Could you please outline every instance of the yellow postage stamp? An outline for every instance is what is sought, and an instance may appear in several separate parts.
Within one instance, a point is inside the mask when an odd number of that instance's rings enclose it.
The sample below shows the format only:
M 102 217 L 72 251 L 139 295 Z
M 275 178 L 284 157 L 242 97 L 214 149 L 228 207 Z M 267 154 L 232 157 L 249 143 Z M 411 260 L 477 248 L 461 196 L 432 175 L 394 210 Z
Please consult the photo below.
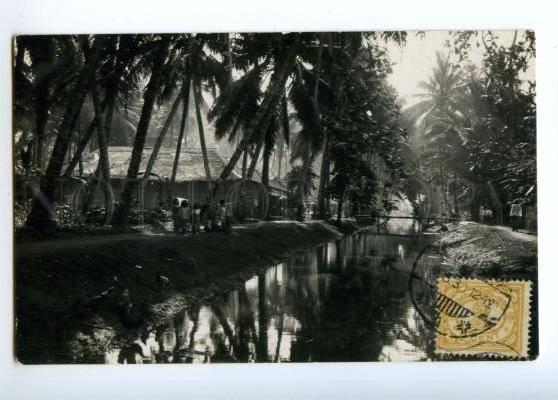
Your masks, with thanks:
M 530 299 L 531 281 L 501 281 L 473 279 L 441 278 L 437 282 L 437 295 L 436 302 L 437 318 L 436 353 L 441 354 L 466 355 L 488 355 L 519 358 L 527 357 L 529 343 Z

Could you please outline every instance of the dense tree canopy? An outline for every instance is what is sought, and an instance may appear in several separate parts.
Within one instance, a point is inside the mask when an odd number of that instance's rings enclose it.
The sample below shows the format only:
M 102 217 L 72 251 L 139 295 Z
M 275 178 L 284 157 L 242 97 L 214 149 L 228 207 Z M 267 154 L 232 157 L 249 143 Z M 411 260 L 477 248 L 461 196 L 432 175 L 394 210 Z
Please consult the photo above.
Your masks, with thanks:
M 444 193 L 455 192 L 456 198 L 467 190 L 467 183 L 493 184 L 505 201 L 533 202 L 535 198 L 535 84 L 522 78 L 534 57 L 534 35 L 529 32 L 516 35 L 511 46 L 503 46 L 494 33 L 457 32 L 449 45 L 453 55 L 437 54 L 437 65 L 428 81 L 422 83 L 419 102 L 401 112 L 401 102 L 387 80 L 392 68 L 384 44 L 389 41 L 404 46 L 406 32 L 324 33 L 109 35 L 25 36 L 15 39 L 14 76 L 14 133 L 17 175 L 40 177 L 41 184 L 27 222 L 38 229 L 54 225 L 54 187 L 62 175 L 82 174 L 81 158 L 89 150 L 99 149 L 99 163 L 95 173 L 87 177 L 92 191 L 100 184 L 105 193 L 106 223 L 127 224 L 136 188 L 148 178 L 163 143 L 172 142 L 176 152 L 171 183 L 175 179 L 183 142 L 194 143 L 202 149 L 205 170 L 212 192 L 242 163 L 242 176 L 253 180 L 257 169 L 264 185 L 269 186 L 275 158 L 288 158 L 304 184 L 294 184 L 303 203 L 310 197 L 317 199 L 319 215 L 329 215 L 329 200 L 338 201 L 338 218 L 344 201 L 372 206 L 384 193 L 371 158 L 379 157 L 393 180 L 414 173 L 441 187 Z M 108 147 L 114 145 L 133 146 L 123 194 L 119 197 L 112 194 Z M 206 140 L 206 121 L 213 123 L 216 141 L 227 141 L 233 150 L 224 169 L 211 177 Z M 468 52 L 474 42 L 482 42 L 484 57 L 480 68 L 468 65 Z M 413 130 L 418 158 L 412 162 L 408 154 L 406 128 Z M 154 143 L 146 169 L 139 170 L 148 137 Z M 188 135 L 192 127 L 197 127 L 198 135 Z
M 456 32 L 448 45 L 451 52 L 447 55 L 437 54 L 437 64 L 430 79 L 420 85 L 424 92 L 420 96 L 421 101 L 404 111 L 414 122 L 418 143 L 419 167 L 423 176 L 431 182 L 442 186 L 443 193 L 454 192 L 456 212 L 458 197 L 470 192 L 471 187 L 489 184 L 494 187 L 503 206 L 510 203 L 533 204 L 536 199 L 536 126 L 535 84 L 524 77 L 534 58 L 534 37 L 532 32 L 515 33 L 511 45 L 505 46 L 494 32 Z M 480 67 L 470 64 L 468 54 L 474 42 L 483 49 L 483 58 Z M 479 211 L 472 209 L 473 218 Z

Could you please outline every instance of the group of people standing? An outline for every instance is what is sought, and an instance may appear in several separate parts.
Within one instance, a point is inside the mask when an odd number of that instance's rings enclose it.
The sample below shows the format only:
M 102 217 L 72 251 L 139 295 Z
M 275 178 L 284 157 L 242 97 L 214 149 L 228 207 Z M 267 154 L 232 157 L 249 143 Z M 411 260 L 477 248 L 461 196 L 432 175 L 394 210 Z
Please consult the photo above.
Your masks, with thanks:
M 204 205 L 194 202 L 193 203 L 188 199 L 174 198 L 172 204 L 172 215 L 174 231 L 181 234 L 189 233 L 198 234 L 203 227 L 204 232 L 214 232 L 218 231 L 225 232 L 231 232 L 231 221 L 224 200 L 220 200 L 217 204 L 210 205 L 209 201 Z

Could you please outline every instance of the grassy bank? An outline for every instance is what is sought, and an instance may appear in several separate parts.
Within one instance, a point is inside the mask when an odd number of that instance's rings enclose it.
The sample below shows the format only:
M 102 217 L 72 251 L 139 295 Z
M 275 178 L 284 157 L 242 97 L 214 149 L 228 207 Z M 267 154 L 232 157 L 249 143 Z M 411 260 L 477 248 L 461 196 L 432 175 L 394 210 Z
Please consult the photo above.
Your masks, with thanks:
M 509 228 L 485 225 L 468 222 L 463 222 L 447 226 L 449 230 L 441 235 L 437 243 L 440 248 L 443 259 L 453 270 L 457 274 L 461 276 L 485 278 L 510 279 L 527 279 L 535 281 L 537 274 L 537 243 L 536 236 L 529 235 L 524 233 L 512 232 Z
M 237 228 L 232 234 L 208 233 L 187 237 L 170 234 L 136 234 L 82 236 L 77 239 L 65 239 L 16 242 L 15 254 L 16 300 L 16 350 L 18 361 L 26 363 L 99 362 L 98 355 L 111 346 L 138 334 L 139 330 L 159 320 L 172 315 L 189 303 L 205 301 L 242 283 L 260 269 L 277 263 L 290 256 L 292 252 L 307 249 L 320 243 L 340 237 L 340 231 L 327 224 L 318 222 L 306 223 L 289 222 L 285 223 L 266 222 Z

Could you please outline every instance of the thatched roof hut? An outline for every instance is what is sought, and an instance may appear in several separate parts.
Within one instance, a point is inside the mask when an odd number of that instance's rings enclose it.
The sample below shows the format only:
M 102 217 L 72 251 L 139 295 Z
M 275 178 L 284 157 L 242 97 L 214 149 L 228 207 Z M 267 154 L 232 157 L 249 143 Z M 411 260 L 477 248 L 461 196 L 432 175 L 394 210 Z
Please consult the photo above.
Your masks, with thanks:
M 203 161 L 203 156 L 200 148 L 184 148 L 181 152 L 177 171 L 176 182 L 206 180 L 206 176 Z M 113 147 L 108 147 L 110 170 L 112 179 L 125 179 L 132 152 L 132 147 Z M 172 172 L 175 155 L 175 149 L 169 148 L 162 148 L 159 152 L 151 174 L 164 180 L 165 179 L 170 179 Z M 215 148 L 207 148 L 211 175 L 212 179 L 218 178 L 225 166 L 227 162 L 218 152 Z M 99 158 L 99 153 L 97 149 L 83 157 L 83 170 L 86 175 L 91 174 L 95 171 Z M 139 171 L 143 173 L 147 165 L 150 156 L 153 148 L 145 147 Z M 241 177 L 238 171 L 233 171 L 229 179 L 237 179 Z
M 175 183 L 171 187 L 169 183 L 171 177 L 175 154 L 175 149 L 162 147 L 159 152 L 149 180 L 149 184 L 145 186 L 140 207 L 151 208 L 155 207 L 166 200 L 170 194 L 187 198 L 200 202 L 206 201 L 210 188 L 205 172 L 202 153 L 200 148 L 185 148 L 181 151 Z M 258 205 L 263 203 L 262 194 L 266 192 L 261 184 L 261 175 L 256 172 L 252 181 L 242 183 L 241 172 L 237 166 L 226 181 L 219 185 L 217 197 L 233 203 L 238 203 L 240 193 L 245 193 L 245 201 L 251 202 L 256 198 L 262 198 Z M 117 196 L 122 192 L 132 152 L 132 147 L 119 147 L 109 146 L 108 151 L 113 190 Z M 217 179 L 229 161 L 214 148 L 207 148 L 212 181 Z M 97 149 L 83 157 L 83 171 L 85 175 L 93 174 L 98 165 L 99 153 Z M 286 189 L 279 180 L 272 179 L 269 183 L 269 193 L 273 196 L 282 196 L 286 194 Z M 142 178 L 152 151 L 152 147 L 145 147 L 139 171 Z M 94 198 L 93 204 L 101 206 L 104 202 L 100 187 Z M 259 214 L 264 214 L 263 208 Z

